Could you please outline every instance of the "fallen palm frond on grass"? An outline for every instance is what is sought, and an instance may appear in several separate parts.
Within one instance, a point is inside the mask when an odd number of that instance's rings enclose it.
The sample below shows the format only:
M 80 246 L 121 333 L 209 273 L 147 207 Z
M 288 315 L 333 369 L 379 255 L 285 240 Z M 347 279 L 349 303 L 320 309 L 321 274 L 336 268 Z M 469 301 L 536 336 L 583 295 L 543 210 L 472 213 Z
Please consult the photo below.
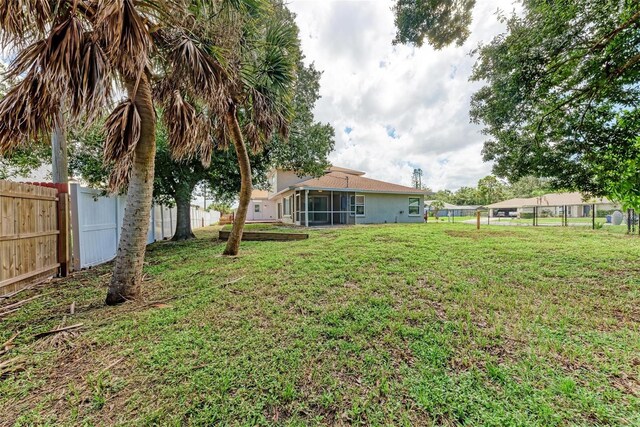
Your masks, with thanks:
M 83 326 L 82 322 L 77 324 L 63 327 L 61 326 L 54 329 L 39 333 L 34 336 L 34 340 L 41 340 L 38 344 L 38 348 L 43 350 L 46 349 L 69 348 L 73 346 L 73 341 L 80 336 L 81 332 L 79 329 Z
M 20 301 L 10 304 L 2 306 L 0 306 L 0 313 L 5 312 L 16 309 L 28 303 L 29 302 L 47 295 L 53 293 L 51 292 L 50 292 L 42 294 L 38 294 Z

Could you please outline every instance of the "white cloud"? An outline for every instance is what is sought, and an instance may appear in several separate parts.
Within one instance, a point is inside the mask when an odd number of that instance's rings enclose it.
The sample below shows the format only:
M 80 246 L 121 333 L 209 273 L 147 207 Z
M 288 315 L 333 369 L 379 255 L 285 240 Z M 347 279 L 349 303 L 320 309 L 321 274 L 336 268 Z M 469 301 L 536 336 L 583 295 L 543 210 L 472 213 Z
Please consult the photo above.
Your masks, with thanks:
M 471 38 L 461 47 L 449 47 L 437 52 L 428 47 L 392 46 L 395 30 L 391 8 L 394 1 L 381 0 L 359 1 L 326 1 L 292 0 L 288 6 L 296 14 L 307 64 L 313 62 L 324 72 L 321 82 L 321 98 L 316 107 L 316 119 L 333 124 L 336 130 L 336 151 L 330 156 L 333 164 L 364 170 L 371 177 L 409 185 L 414 166 L 424 169 L 424 183 L 435 189 L 447 188 L 454 189 L 464 185 L 475 185 L 477 180 L 490 172 L 491 165 L 483 163 L 480 155 L 483 139 L 479 127 L 469 123 L 469 99 L 479 85 L 468 81 L 474 61 L 469 52 L 481 41 L 487 41 L 504 29 L 495 16 L 496 9 L 512 10 L 512 0 L 478 3 L 475 10 Z M 345 133 L 345 128 L 352 128 L 350 133 Z

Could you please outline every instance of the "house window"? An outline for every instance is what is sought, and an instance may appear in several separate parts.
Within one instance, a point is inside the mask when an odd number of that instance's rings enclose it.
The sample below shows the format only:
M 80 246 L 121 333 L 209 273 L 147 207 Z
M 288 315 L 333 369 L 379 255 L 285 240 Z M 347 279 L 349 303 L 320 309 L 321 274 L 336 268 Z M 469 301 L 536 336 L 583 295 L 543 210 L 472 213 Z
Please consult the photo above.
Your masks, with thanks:
M 254 212 L 256 213 L 260 213 L 260 208 L 261 208 L 259 204 L 255 204 L 254 207 Z
M 350 198 L 350 203 L 351 207 L 350 208 L 351 216 L 365 216 L 365 195 L 352 195 Z
M 409 216 L 420 216 L 420 198 L 416 197 L 410 197 L 409 200 L 409 205 L 408 212 Z
M 289 198 L 284 198 L 283 201 L 283 213 L 286 217 L 287 216 L 291 215 L 291 209 L 290 202 Z

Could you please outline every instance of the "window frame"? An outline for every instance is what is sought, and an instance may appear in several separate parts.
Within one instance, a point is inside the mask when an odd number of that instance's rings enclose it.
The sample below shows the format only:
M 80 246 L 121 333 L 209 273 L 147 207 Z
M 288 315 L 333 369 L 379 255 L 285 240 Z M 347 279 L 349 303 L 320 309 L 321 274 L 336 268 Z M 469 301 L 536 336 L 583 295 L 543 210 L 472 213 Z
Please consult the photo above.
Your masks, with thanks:
M 254 206 L 254 213 L 261 213 L 261 205 L 259 203 L 255 203 Z
M 364 194 L 354 194 L 349 196 L 349 212 L 350 216 L 355 217 L 366 217 L 366 198 Z M 357 208 L 361 206 L 362 208 L 362 214 L 357 214 Z M 362 196 L 362 203 L 357 203 L 357 198 Z
M 407 209 L 408 216 L 413 217 L 417 217 L 421 216 L 420 211 L 420 205 L 421 205 L 420 201 L 420 197 L 413 196 L 409 196 L 411 197 L 408 197 L 408 211 Z M 417 213 L 411 213 L 411 200 L 413 199 L 417 199 L 417 206 L 416 206 L 418 209 Z

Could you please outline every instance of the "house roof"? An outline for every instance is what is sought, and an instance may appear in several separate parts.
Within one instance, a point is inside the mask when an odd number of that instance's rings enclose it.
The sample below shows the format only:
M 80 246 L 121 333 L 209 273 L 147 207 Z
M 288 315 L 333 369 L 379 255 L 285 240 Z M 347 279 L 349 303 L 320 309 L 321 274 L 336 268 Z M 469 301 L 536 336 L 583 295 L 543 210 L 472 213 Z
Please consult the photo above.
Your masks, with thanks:
M 564 193 L 551 193 L 536 197 L 528 198 L 519 198 L 511 199 L 492 204 L 486 207 L 494 209 L 505 208 L 515 208 L 541 206 L 562 206 L 597 204 L 608 204 L 612 202 L 606 198 L 586 198 L 582 193 L 576 192 L 568 192 Z
M 321 177 L 308 179 L 294 185 L 289 188 L 331 190 L 372 192 L 387 193 L 414 194 L 425 194 L 424 190 L 414 188 L 363 177 L 362 175 L 355 175 L 351 173 L 347 173 L 335 170 L 337 171 L 331 171 Z
M 517 208 L 525 206 L 530 205 L 535 198 L 514 198 L 491 204 L 486 206 L 489 208 L 495 209 L 504 208 Z

